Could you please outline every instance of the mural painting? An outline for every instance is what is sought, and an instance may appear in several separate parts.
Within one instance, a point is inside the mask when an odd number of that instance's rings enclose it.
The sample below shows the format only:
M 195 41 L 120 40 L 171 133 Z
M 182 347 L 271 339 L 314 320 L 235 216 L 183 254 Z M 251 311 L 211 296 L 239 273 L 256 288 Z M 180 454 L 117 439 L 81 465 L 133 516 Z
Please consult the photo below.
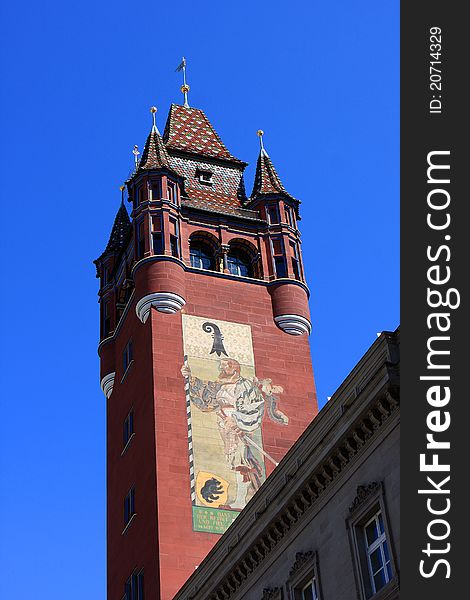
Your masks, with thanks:
M 277 408 L 283 388 L 269 379 L 260 380 L 256 377 L 252 341 L 251 326 L 187 315 L 183 315 L 184 362 L 181 371 L 184 381 L 187 408 L 191 496 L 193 507 L 193 530 L 223 534 L 266 478 L 265 461 L 277 462 L 264 450 L 261 429 L 263 418 L 268 418 L 281 426 L 288 426 L 288 417 Z

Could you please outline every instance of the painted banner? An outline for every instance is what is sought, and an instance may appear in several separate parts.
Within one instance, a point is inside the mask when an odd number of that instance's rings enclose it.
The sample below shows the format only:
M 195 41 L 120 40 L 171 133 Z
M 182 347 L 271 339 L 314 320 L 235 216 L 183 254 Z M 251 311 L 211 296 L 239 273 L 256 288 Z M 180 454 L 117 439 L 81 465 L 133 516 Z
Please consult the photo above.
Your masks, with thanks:
M 265 480 L 265 460 L 276 461 L 264 451 L 261 426 L 264 414 L 280 425 L 286 426 L 289 418 L 276 408 L 280 397 L 284 390 L 270 379 L 258 380 L 255 371 L 251 329 L 250 325 L 228 322 L 183 314 L 184 361 L 181 371 L 184 379 L 187 407 L 189 456 L 194 530 L 223 534 Z

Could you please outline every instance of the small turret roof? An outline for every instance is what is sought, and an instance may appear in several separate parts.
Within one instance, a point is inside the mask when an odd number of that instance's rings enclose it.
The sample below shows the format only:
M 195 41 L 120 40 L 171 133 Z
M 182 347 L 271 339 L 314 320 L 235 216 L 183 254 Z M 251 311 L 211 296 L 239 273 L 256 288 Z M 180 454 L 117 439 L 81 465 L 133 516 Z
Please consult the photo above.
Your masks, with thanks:
M 156 127 L 154 125 L 146 141 L 142 156 L 138 166 L 138 170 L 157 169 L 166 167 L 169 168 L 170 164 L 170 160 L 162 139 Z
M 264 195 L 282 195 L 287 197 L 296 202 L 299 202 L 295 198 L 288 193 L 283 185 L 270 157 L 269 156 L 262 145 L 257 163 L 253 189 L 250 199 L 253 200 Z
M 131 222 L 126 208 L 123 201 L 122 201 L 119 209 L 116 215 L 109 239 L 108 243 L 104 251 L 98 260 L 109 254 L 118 253 L 124 246 L 128 238 L 129 233 L 131 229 Z

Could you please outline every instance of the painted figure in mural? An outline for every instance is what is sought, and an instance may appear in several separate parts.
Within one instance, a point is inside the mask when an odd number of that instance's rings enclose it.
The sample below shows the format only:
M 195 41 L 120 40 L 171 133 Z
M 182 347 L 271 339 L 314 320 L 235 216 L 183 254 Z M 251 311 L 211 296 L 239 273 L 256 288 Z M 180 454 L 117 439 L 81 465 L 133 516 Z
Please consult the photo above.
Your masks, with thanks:
M 187 363 L 181 369 L 181 373 L 189 382 L 189 393 L 191 402 L 202 412 L 216 412 L 218 429 L 223 442 L 225 457 L 228 468 L 235 472 L 237 483 L 237 494 L 235 500 L 224 508 L 242 509 L 261 485 L 262 468 L 254 454 L 253 448 L 261 449 L 253 439 L 253 433 L 260 428 L 265 409 L 271 420 L 281 425 L 288 425 L 288 417 L 277 409 L 278 395 L 284 391 L 281 386 L 273 385 L 271 379 L 258 380 L 257 378 L 249 379 L 242 376 L 239 362 L 230 358 L 221 358 L 219 366 L 219 375 L 216 381 L 205 381 L 193 376 Z

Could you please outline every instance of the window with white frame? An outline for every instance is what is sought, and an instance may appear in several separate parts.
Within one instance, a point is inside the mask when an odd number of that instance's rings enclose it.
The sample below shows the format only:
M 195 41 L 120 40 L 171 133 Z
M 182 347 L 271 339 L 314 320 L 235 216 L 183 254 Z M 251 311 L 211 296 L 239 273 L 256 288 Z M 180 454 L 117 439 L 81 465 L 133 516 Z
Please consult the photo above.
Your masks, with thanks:
M 397 566 L 394 557 L 392 532 L 387 515 L 385 492 L 383 482 L 371 482 L 357 487 L 357 494 L 349 508 L 350 515 L 346 523 L 351 544 L 354 571 L 356 578 L 360 600 L 369 600 L 382 591 L 387 595 L 398 588 Z M 384 588 L 389 589 L 388 593 Z
M 319 600 L 318 590 L 316 581 L 315 577 L 308 582 L 308 583 L 303 585 L 297 592 L 296 599 L 303 600 Z
M 321 595 L 319 578 L 318 555 L 315 551 L 308 551 L 306 552 L 300 552 L 296 553 L 296 560 L 289 574 L 289 579 L 287 583 L 288 600 L 321 600 Z
M 364 525 L 363 531 L 365 542 L 365 547 L 371 587 L 374 594 L 384 587 L 392 578 L 392 569 L 390 556 L 381 509 Z
M 212 185 L 213 181 L 213 174 L 211 171 L 205 170 L 198 170 L 197 172 L 197 176 L 199 180 L 199 182 L 205 185 Z

